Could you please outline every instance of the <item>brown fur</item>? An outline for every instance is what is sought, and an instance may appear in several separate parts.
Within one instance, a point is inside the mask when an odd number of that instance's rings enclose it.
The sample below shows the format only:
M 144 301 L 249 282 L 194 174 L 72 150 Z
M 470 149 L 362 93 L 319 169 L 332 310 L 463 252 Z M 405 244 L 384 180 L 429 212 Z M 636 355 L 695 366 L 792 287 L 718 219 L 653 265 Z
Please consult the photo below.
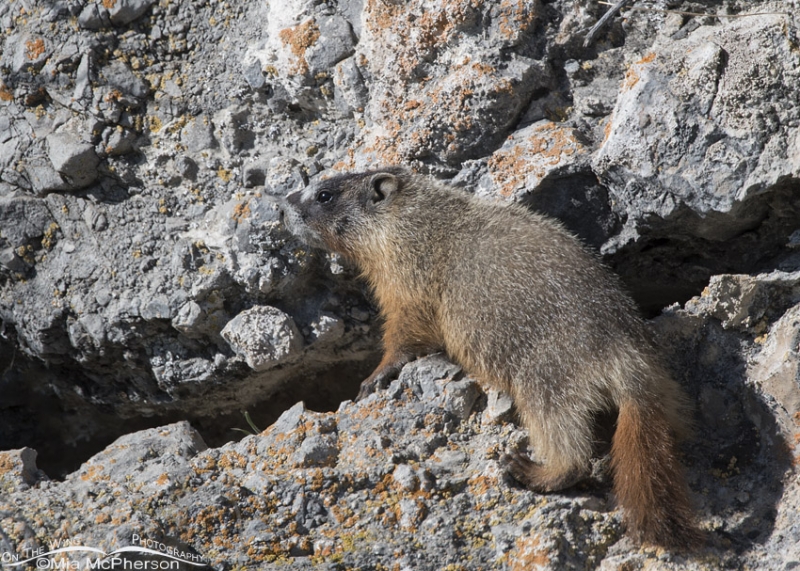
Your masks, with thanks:
M 409 361 L 419 355 L 442 350 L 485 384 L 510 394 L 528 431 L 536 462 L 519 452 L 505 457 L 510 474 L 535 491 L 548 492 L 568 487 L 587 475 L 593 446 L 593 418 L 598 413 L 620 410 L 612 447 L 615 488 L 630 534 L 643 541 L 673 548 L 691 548 L 699 541 L 674 440 L 685 414 L 681 391 L 661 366 L 632 302 L 622 291 L 615 276 L 555 221 L 515 205 L 492 203 L 398 169 L 337 176 L 286 198 L 285 219 L 289 227 L 307 242 L 341 253 L 357 264 L 372 287 L 385 320 L 383 361 L 363 384 L 359 398 L 383 386 Z

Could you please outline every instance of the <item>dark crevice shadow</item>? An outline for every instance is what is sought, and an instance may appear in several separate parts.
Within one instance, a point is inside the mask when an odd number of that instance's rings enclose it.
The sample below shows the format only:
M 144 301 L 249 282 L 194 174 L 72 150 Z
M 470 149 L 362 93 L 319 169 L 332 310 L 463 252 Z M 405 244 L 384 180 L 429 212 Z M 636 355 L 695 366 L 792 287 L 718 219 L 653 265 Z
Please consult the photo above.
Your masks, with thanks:
M 603 256 L 603 260 L 616 273 L 645 316 L 654 318 L 663 308 L 676 303 L 682 304 L 703 290 L 712 276 L 722 274 L 750 274 L 779 269 L 789 271 L 800 269 L 800 251 L 786 247 L 791 236 L 800 226 L 800 179 L 786 179 L 773 187 L 733 206 L 728 213 L 709 212 L 701 216 L 686 207 L 676 209 L 667 220 L 652 216 L 639 220 L 636 227 L 637 238 Z M 546 178 L 521 201 L 527 207 L 558 219 L 570 231 L 596 252 L 621 232 L 625 221 L 611 207 L 608 191 L 590 170 L 572 173 L 554 174 Z
M 241 430 L 253 432 L 244 415 L 246 410 L 256 426 L 263 430 L 272 424 L 281 414 L 299 401 L 303 401 L 308 409 L 321 412 L 335 411 L 342 401 L 355 398 L 360 383 L 377 363 L 377 358 L 359 362 L 340 363 L 322 371 L 286 382 L 270 395 L 239 410 L 215 415 L 198 415 L 183 411 L 169 410 L 165 404 L 163 414 L 122 418 L 107 406 L 98 406 L 79 399 L 66 399 L 52 390 L 48 378 L 72 379 L 77 387 L 79 374 L 67 368 L 55 366 L 47 367 L 37 361 L 30 360 L 6 342 L 0 342 L 0 450 L 18 449 L 27 446 L 37 451 L 37 467 L 52 479 L 62 479 L 79 468 L 81 464 L 123 435 L 184 420 L 189 421 L 211 448 L 245 437 Z
M 701 519 L 720 518 L 724 526 L 709 533 L 709 547 L 741 553 L 764 541 L 771 535 L 777 514 L 776 507 L 783 494 L 785 473 L 792 468 L 792 460 L 775 418 L 767 405 L 746 382 L 746 364 L 741 356 L 743 343 L 753 341 L 729 331 L 723 331 L 721 325 L 715 322 L 708 322 L 691 338 L 683 338 L 663 348 L 695 411 L 690 430 L 691 436 L 682 446 L 689 484 Z

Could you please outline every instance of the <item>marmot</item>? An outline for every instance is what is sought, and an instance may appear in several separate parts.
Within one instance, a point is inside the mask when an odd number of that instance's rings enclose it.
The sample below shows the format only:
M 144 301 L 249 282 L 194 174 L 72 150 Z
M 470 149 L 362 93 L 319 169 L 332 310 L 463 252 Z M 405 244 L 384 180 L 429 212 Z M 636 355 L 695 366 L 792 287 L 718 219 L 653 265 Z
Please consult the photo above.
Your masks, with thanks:
M 342 254 L 357 265 L 372 287 L 384 320 L 384 357 L 374 372 L 362 383 L 359 398 L 386 384 L 407 362 L 423 354 L 442 351 L 482 383 L 511 395 L 540 463 L 519 452 L 505 456 L 509 474 L 534 491 L 549 492 L 569 487 L 588 475 L 593 445 L 593 417 L 609 411 L 618 413 L 611 451 L 615 495 L 622 506 L 626 527 L 636 540 L 671 548 L 694 548 L 702 537 L 695 524 L 683 472 L 675 451 L 675 435 L 682 430 L 685 406 L 681 391 L 659 361 L 632 300 L 623 291 L 616 276 L 556 221 L 513 204 L 494 203 L 399 168 L 335 176 L 287 196 L 283 217 L 290 231 L 309 244 Z

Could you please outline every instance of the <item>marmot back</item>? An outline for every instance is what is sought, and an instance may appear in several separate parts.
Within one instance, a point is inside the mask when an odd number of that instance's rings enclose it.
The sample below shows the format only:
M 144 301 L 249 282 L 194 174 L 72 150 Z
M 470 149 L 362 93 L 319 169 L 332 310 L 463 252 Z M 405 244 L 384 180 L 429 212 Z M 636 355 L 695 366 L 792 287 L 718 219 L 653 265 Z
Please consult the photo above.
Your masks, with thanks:
M 511 394 L 522 421 L 528 429 L 537 462 L 518 452 L 505 457 L 510 474 L 533 490 L 548 492 L 571 486 L 589 474 L 593 439 L 593 418 L 600 412 L 619 411 L 612 447 L 615 492 L 625 514 L 628 530 L 639 540 L 674 548 L 690 548 L 699 541 L 681 468 L 673 448 L 682 415 L 682 395 L 657 358 L 632 301 L 623 292 L 617 278 L 557 222 L 516 205 L 494 203 L 399 169 L 335 176 L 287 197 L 284 220 L 292 231 L 307 242 L 342 254 L 357 264 L 372 287 L 384 318 L 384 358 L 370 377 L 363 382 L 359 398 L 386 384 L 404 364 L 420 355 L 442 350 L 482 383 Z

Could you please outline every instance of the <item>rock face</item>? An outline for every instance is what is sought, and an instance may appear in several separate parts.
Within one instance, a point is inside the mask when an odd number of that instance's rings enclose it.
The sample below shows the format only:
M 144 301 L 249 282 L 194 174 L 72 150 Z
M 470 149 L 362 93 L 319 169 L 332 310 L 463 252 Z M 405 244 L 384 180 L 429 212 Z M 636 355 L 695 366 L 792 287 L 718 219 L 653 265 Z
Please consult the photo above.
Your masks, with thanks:
M 788 569 L 800 564 L 797 479 L 793 472 L 800 432 L 800 70 L 797 1 L 662 2 L 611 20 L 587 47 L 583 39 L 607 7 L 588 0 L 497 2 L 458 0 L 284 2 L 129 0 L 0 3 L 0 450 L 0 529 L 17 553 L 60 539 L 80 540 L 109 552 L 143 536 L 203 557 L 218 568 L 290 565 L 294 568 L 522 569 L 711 568 Z M 503 476 L 496 460 L 507 448 L 525 444 L 506 395 L 482 393 L 475 381 L 438 358 L 410 364 L 390 389 L 359 404 L 345 403 L 380 355 L 379 324 L 364 287 L 347 263 L 295 242 L 279 221 L 279 199 L 325 172 L 400 163 L 499 200 L 512 200 L 557 217 L 614 267 L 649 317 L 658 343 L 696 406 L 696 438 L 685 444 L 690 484 L 711 547 L 700 559 L 636 549 L 622 534 L 600 459 L 593 482 L 567 494 L 544 497 L 524 491 Z M 245 409 L 268 431 L 230 444 Z

